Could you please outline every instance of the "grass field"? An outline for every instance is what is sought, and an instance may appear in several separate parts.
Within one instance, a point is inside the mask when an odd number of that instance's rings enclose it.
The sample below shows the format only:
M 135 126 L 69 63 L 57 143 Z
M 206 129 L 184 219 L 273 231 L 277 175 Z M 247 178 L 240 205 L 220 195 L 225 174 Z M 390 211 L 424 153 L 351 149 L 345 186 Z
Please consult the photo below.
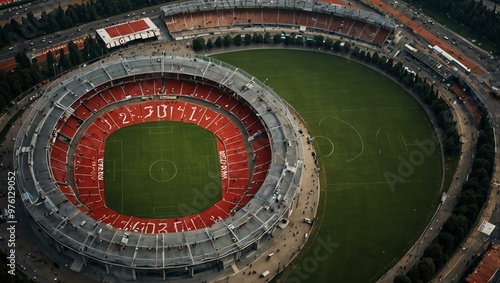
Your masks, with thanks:
M 321 221 L 317 230 L 300 256 L 293 264 L 294 268 L 285 271 L 283 277 L 292 282 L 374 282 L 407 251 L 422 232 L 437 206 L 443 173 L 440 147 L 433 141 L 437 138 L 426 113 L 407 92 L 386 77 L 366 67 L 342 58 L 321 53 L 287 50 L 257 50 L 222 54 L 214 57 L 243 69 L 268 84 L 297 110 L 307 123 L 315 144 L 322 170 L 321 179 L 321 203 L 318 215 Z M 335 243 L 327 259 L 315 255 L 315 250 L 325 248 L 320 244 L 326 242 Z
M 215 136 L 210 132 L 195 125 L 169 121 L 143 123 L 130 126 L 120 129 L 109 136 L 106 141 L 104 164 L 105 196 L 107 206 L 119 213 L 142 218 L 168 218 L 179 217 L 203 211 L 210 207 L 221 199 L 221 189 L 216 196 L 212 192 L 209 198 L 205 196 L 202 201 L 193 197 L 201 194 L 208 184 L 215 185 L 221 187 L 219 168 Z

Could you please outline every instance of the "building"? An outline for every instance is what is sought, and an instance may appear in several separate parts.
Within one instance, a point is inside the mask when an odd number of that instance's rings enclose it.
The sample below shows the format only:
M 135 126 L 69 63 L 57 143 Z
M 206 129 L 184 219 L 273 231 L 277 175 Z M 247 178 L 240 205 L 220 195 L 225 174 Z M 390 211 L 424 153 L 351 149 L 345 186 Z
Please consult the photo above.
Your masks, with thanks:
M 137 20 L 115 25 L 109 27 L 96 30 L 99 39 L 103 41 L 106 47 L 109 49 L 116 47 L 122 46 L 130 42 L 138 40 L 145 40 L 153 38 L 157 38 L 160 34 L 159 28 L 152 22 L 150 18 L 142 18 Z
M 263 253 L 262 246 L 280 233 L 279 226 L 293 211 L 301 177 L 304 154 L 297 126 L 287 107 L 272 89 L 239 69 L 213 59 L 192 54 L 186 57 L 162 56 L 140 56 L 104 61 L 94 68 L 76 71 L 64 80 L 49 87 L 30 112 L 16 138 L 14 164 L 17 175 L 19 194 L 27 214 L 32 217 L 45 238 L 58 252 L 70 258 L 69 267 L 76 272 L 89 273 L 97 267 L 104 274 L 123 280 L 139 280 L 150 281 L 194 277 L 227 268 L 233 263 L 252 254 Z M 98 173 L 103 170 L 94 154 L 101 151 L 92 145 L 103 141 L 97 134 L 104 135 L 102 130 L 90 139 L 85 131 L 94 123 L 101 123 L 101 130 L 113 125 L 105 122 L 112 111 L 133 110 L 122 106 L 126 103 L 141 111 L 140 105 L 148 104 L 151 110 L 172 102 L 183 103 L 187 101 L 214 104 L 213 108 L 234 120 L 238 114 L 230 111 L 244 105 L 262 126 L 263 131 L 249 134 L 245 142 L 250 146 L 266 146 L 269 154 L 256 160 L 266 163 L 264 171 L 250 175 L 247 184 L 235 206 L 211 214 L 198 224 L 186 218 L 184 222 L 178 219 L 139 219 L 109 211 L 98 191 L 104 191 L 104 182 Z M 91 200 L 86 202 L 81 196 L 80 183 L 88 190 L 95 190 Z M 82 144 L 89 152 L 84 154 L 77 151 Z M 182 111 L 181 119 L 189 120 L 191 116 Z M 77 168 L 86 161 L 85 168 Z M 260 150 L 254 149 L 255 157 Z
M 499 282 L 500 278 L 500 274 L 498 271 L 500 267 L 500 246 L 499 244 L 491 246 L 490 250 L 486 253 L 481 261 L 471 274 L 465 279 L 465 283 L 494 283 Z

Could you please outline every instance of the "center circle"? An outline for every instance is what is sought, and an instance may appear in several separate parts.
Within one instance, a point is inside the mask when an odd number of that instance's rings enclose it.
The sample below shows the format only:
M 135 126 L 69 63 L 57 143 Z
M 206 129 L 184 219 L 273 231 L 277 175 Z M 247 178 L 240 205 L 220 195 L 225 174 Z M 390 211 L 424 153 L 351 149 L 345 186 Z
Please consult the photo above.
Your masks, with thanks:
M 177 173 L 177 167 L 172 161 L 168 160 L 157 160 L 150 165 L 149 170 L 149 174 L 152 179 L 158 182 L 167 182 L 171 180 L 176 177 Z

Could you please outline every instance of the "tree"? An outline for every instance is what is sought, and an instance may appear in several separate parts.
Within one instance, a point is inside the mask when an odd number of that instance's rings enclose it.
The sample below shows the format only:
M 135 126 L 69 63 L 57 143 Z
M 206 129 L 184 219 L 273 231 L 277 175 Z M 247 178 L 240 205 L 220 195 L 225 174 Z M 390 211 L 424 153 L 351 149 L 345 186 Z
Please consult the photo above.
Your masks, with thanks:
M 394 278 L 393 283 L 412 283 L 412 280 L 408 277 L 405 275 L 398 275 Z
M 256 43 L 262 43 L 264 40 L 264 38 L 262 34 L 260 33 L 256 34 L 258 33 L 254 32 L 252 39 L 253 42 Z
M 325 50 L 329 50 L 332 49 L 333 44 L 334 44 L 332 39 L 331 38 L 327 38 L 325 41 L 324 46 Z
M 360 47 L 355 46 L 357 47 L 354 47 L 352 55 L 353 57 L 357 57 L 360 56 L 360 52 L 361 52 L 359 48 Z M 340 47 L 340 42 L 339 45 Z
M 24 69 L 25 68 L 29 68 L 31 64 L 31 63 L 30 59 L 29 59 L 24 51 L 21 51 L 17 53 L 15 57 L 16 62 L 19 64 L 20 68 Z
M 0 80 L 0 97 L 2 97 L 6 103 L 11 101 L 13 97 L 10 85 L 5 81 L 7 80 Z
M 341 51 L 344 53 L 348 53 L 350 51 L 351 47 L 351 46 L 348 42 L 344 42 L 344 44 L 345 45 L 341 46 Z
M 210 50 L 213 48 L 213 44 L 211 39 L 210 38 L 207 42 L 206 47 L 209 51 Z
M 460 242 L 464 238 L 469 227 L 468 223 L 468 219 L 463 215 L 458 215 L 452 214 L 445 223 L 442 230 L 443 232 L 447 232 L 455 236 L 456 242 Z
M 68 59 L 64 53 L 64 49 L 61 48 L 59 54 L 59 61 L 58 66 L 63 69 L 61 70 L 63 71 L 67 70 L 71 68 L 71 63 Z
M 335 42 L 332 47 L 334 52 L 339 52 L 341 48 L 341 42 L 342 41 L 339 40 L 335 41 Z M 353 56 L 358 56 L 356 55 L 358 54 L 354 55 L 355 52 L 353 52 Z
M 3 96 L 0 96 L 0 110 L 4 109 L 7 105 L 7 103 Z M 1 88 L 0 90 L 1 92 Z
M 244 44 L 246 45 L 250 45 L 252 40 L 252 36 L 249 34 L 245 34 L 244 40 L 245 38 Z
M 222 46 L 222 39 L 219 35 L 215 41 L 215 46 L 219 48 Z
M 230 35 L 226 34 L 223 39 L 223 46 L 227 48 L 228 47 L 229 47 L 232 41 L 232 39 Z
M 375 65 L 378 65 L 380 60 L 379 57 L 379 56 L 378 52 L 374 52 L 374 53 L 371 59 L 371 63 Z
M 419 274 L 420 279 L 424 282 L 429 282 L 433 278 L 436 269 L 434 264 L 432 258 L 422 258 L 417 264 L 417 266 Z
M 73 66 L 74 65 L 78 65 L 82 63 L 83 62 L 83 58 L 81 53 L 76 44 L 72 41 L 71 40 L 68 44 L 69 55 L 69 59 Z
M 276 34 L 273 36 L 273 40 L 274 44 L 278 44 L 282 42 L 281 35 L 282 34 Z
M 195 38 L 194 38 L 192 43 L 192 47 L 195 52 L 201 51 L 205 49 L 205 39 L 202 37 L 197 37 Z
M 476 197 L 475 192 L 471 190 L 468 190 L 461 193 L 459 198 L 457 202 L 457 206 L 472 204 L 476 204 Z
M 291 36 L 286 36 L 284 40 L 284 45 L 286 46 L 290 45 L 290 44 L 292 40 L 290 37 Z
M 318 35 L 314 36 L 314 38 L 315 45 L 318 49 L 319 48 L 323 46 L 324 39 L 324 36 L 320 35 Z
M 51 77 L 55 75 L 54 70 L 54 66 L 56 63 L 54 56 L 50 50 L 49 50 L 46 55 L 46 70 L 47 76 Z
M 436 238 L 437 243 L 439 243 L 442 247 L 443 252 L 448 255 L 452 254 L 451 253 L 456 247 L 455 237 L 449 233 L 445 232 L 440 232 Z
M 241 35 L 237 34 L 239 35 L 236 35 L 233 39 L 233 43 L 237 46 L 241 46 L 242 42 L 242 38 Z
M 263 42 L 267 44 L 269 44 L 271 40 L 271 37 L 269 32 L 265 32 Z
M 434 264 L 435 268 L 438 269 L 443 266 L 447 259 L 445 255 L 444 256 L 443 247 L 438 243 L 432 243 L 432 244 L 425 248 L 423 256 L 424 258 L 427 257 L 432 259 Z
M 35 84 L 35 83 L 32 76 L 31 71 L 29 68 L 25 68 L 21 70 L 20 70 L 19 74 L 20 73 L 23 90 L 29 89 L 31 86 Z
M 366 54 L 364 60 L 366 62 L 371 62 L 371 56 L 370 52 L 366 52 Z

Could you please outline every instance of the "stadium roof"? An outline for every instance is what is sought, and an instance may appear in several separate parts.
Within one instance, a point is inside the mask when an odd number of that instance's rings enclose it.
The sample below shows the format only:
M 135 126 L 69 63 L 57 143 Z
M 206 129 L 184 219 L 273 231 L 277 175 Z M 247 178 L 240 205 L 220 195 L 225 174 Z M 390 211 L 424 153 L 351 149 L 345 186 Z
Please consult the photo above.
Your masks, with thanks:
M 500 245 L 495 245 L 491 247 L 490 251 L 486 254 L 482 260 L 470 275 L 466 278 L 465 282 L 470 283 L 477 283 L 498 282 L 493 280 L 496 274 L 498 274 L 498 270 L 500 266 Z
M 160 31 L 158 27 L 152 22 L 150 18 L 143 18 L 141 19 L 112 26 L 105 28 L 96 30 L 97 34 L 106 45 L 108 49 L 122 45 L 135 40 L 142 39 L 146 39 L 156 37 L 160 35 Z

